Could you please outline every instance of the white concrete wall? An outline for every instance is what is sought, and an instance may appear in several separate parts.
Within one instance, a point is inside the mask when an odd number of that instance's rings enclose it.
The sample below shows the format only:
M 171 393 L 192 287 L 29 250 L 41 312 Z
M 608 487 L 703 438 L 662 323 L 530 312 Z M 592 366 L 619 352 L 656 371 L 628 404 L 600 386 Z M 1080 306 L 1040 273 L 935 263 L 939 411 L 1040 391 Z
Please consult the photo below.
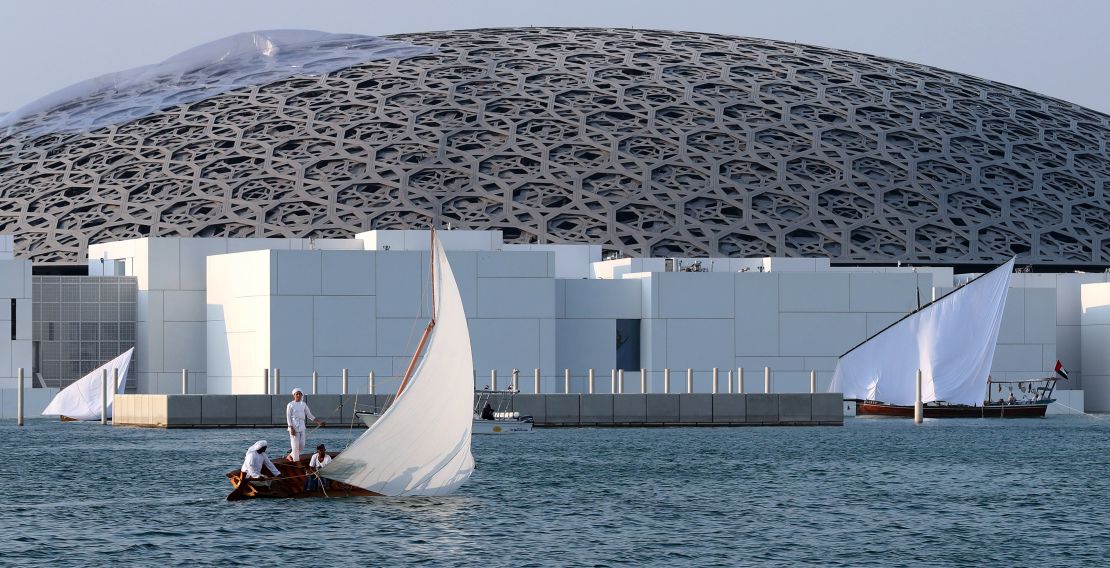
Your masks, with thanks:
M 1085 409 L 1090 412 L 1110 412 L 1110 283 L 1089 283 L 1081 285 L 1081 326 L 1080 335 L 1084 376 L 1084 386 Z
M 272 249 L 362 249 L 363 242 L 351 239 L 167 238 L 145 238 L 90 245 L 88 255 L 91 274 L 101 272 L 101 260 L 114 261 L 113 266 L 122 266 L 122 275 L 135 276 L 137 280 L 136 363 L 133 371 L 139 393 L 179 393 L 181 389 L 181 369 L 188 369 L 190 373 L 189 392 L 205 393 L 206 383 L 206 258 L 211 255 L 242 251 Z
M 32 304 L 31 261 L 13 258 L 11 236 L 0 236 L 0 389 L 14 389 L 17 385 L 18 368 L 24 368 L 24 385 L 29 388 L 32 384 L 32 366 L 33 362 L 32 339 Z M 15 327 L 13 336 L 12 321 L 12 303 L 14 299 L 15 305 Z

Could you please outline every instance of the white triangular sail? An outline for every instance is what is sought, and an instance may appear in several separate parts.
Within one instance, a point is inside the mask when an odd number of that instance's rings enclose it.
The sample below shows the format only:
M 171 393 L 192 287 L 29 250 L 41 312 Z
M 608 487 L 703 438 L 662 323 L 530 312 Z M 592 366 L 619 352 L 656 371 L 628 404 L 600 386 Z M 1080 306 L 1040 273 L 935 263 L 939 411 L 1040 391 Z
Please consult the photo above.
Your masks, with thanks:
M 978 405 L 984 401 L 988 376 L 995 351 L 1014 260 L 1012 260 L 900 320 L 840 357 L 828 391 L 843 393 L 845 399 L 869 399 L 896 405 L 912 405 L 915 401 L 915 376 L 918 369 L 922 371 L 922 402 L 943 401 L 954 404 Z
M 119 383 L 117 392 L 121 394 L 125 391 L 127 371 L 135 348 L 131 348 L 115 358 L 82 377 L 59 392 L 41 414 L 46 415 L 59 415 L 79 420 L 99 420 L 101 413 L 101 382 L 104 371 L 107 371 L 108 386 L 107 391 L 107 418 L 112 418 L 112 405 L 117 389 L 112 386 L 114 368 L 118 370 Z
M 433 284 L 438 305 L 435 320 L 422 361 L 393 403 L 373 425 L 321 471 L 323 476 L 388 496 L 431 496 L 451 493 L 470 477 L 474 464 L 471 452 L 473 379 L 473 362 L 468 328 L 461 298 L 443 248 L 436 239 L 433 246 L 435 280 Z

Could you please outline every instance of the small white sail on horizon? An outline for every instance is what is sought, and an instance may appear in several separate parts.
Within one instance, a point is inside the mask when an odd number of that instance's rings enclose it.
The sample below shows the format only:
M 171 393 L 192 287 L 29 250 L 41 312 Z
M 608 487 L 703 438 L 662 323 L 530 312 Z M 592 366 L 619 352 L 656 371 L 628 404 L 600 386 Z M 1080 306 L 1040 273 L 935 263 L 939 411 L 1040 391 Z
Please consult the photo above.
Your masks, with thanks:
M 320 471 L 322 476 L 388 496 L 431 496 L 451 493 L 470 477 L 474 464 L 471 452 L 473 380 L 473 362 L 468 326 L 459 290 L 439 239 L 434 239 L 432 250 L 433 261 L 434 321 L 423 358 L 392 404 L 373 425 Z
M 104 371 L 106 371 L 109 383 L 113 382 L 113 370 L 118 369 L 119 384 L 117 393 L 122 394 L 126 387 L 126 376 L 134 350 L 133 347 L 92 371 L 60 391 L 41 414 L 47 416 L 58 415 L 77 420 L 99 420 L 101 413 L 101 382 Z M 106 418 L 112 418 L 112 405 L 117 389 L 111 383 L 107 390 L 107 405 Z
M 1001 266 L 913 313 L 873 336 L 839 358 L 828 392 L 841 392 L 845 399 L 878 400 L 891 405 L 911 405 L 915 403 L 915 376 L 918 369 L 922 371 L 922 402 L 944 401 L 951 404 L 979 405 L 983 403 L 1015 258 Z

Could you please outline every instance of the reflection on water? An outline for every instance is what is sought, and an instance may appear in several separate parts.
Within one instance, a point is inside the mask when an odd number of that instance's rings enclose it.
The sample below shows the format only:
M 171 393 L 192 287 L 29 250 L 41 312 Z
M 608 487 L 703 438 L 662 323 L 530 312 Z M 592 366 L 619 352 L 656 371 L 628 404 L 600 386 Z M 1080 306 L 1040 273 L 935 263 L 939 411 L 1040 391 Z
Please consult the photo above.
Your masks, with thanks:
M 148 430 L 34 420 L 20 430 L 10 420 L 0 424 L 0 430 L 17 450 L 0 470 L 7 496 L 0 504 L 0 563 L 19 560 L 22 565 L 89 565 L 109 562 L 222 564 L 242 562 L 246 549 L 263 561 L 287 561 L 322 549 L 330 564 L 469 566 L 522 566 L 594 564 L 733 566 L 737 564 L 879 566 L 898 564 L 1053 565 L 1089 566 L 1104 562 L 1110 540 L 1110 517 L 1104 512 L 1110 493 L 1110 425 L 1102 418 L 1056 417 L 1025 421 L 928 421 L 922 428 L 898 420 L 848 420 L 844 428 L 540 429 L 528 436 L 475 438 L 476 474 L 457 496 L 429 498 L 369 498 L 224 502 L 230 486 L 223 474 L 240 463 L 245 448 L 258 438 L 283 439 L 281 430 Z M 345 428 L 313 431 L 313 441 L 340 448 L 348 440 Z M 1037 559 L 1019 555 L 1035 548 Z

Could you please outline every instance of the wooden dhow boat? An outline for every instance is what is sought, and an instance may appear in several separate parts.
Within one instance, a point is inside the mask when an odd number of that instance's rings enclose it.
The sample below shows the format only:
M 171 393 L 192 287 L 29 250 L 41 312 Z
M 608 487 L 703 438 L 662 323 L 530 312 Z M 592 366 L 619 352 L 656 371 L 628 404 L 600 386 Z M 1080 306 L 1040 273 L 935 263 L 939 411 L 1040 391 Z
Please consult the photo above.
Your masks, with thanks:
M 856 402 L 856 416 L 913 417 L 916 398 L 916 375 L 919 370 L 922 378 L 921 393 L 924 418 L 993 418 L 1044 417 L 1056 379 L 1039 379 L 1012 381 L 1020 385 L 1040 383 L 1033 400 L 991 402 L 990 387 L 1004 382 L 990 380 L 990 368 L 995 352 L 1011 274 L 1016 259 L 1012 259 L 996 269 L 917 309 L 840 356 L 828 392 L 841 392 L 845 399 Z
M 473 362 L 469 331 L 461 297 L 443 246 L 431 231 L 431 316 L 392 403 L 371 426 L 318 472 L 319 477 L 329 481 L 328 486 L 309 491 L 306 487 L 310 473 L 305 457 L 297 463 L 274 461 L 281 474 L 270 478 L 242 480 L 239 470 L 228 471 L 227 476 L 235 488 L 227 499 L 234 500 L 262 497 L 413 496 L 434 496 L 452 493 L 470 477 L 474 467 L 471 451 L 472 420 Z

